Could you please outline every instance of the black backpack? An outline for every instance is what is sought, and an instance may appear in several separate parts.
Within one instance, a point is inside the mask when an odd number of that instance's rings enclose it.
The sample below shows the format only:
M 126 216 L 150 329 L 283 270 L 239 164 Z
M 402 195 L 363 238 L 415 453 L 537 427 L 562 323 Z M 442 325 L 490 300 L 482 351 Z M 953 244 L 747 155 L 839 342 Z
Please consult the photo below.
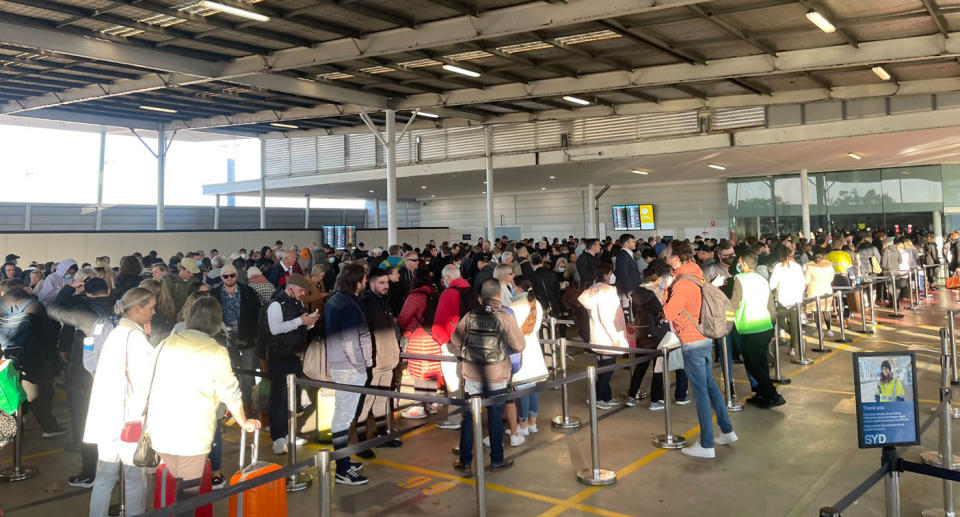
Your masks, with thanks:
M 430 292 L 420 291 L 411 291 L 410 295 L 415 294 L 423 295 L 426 299 L 426 306 L 421 319 L 418 319 L 419 324 L 426 329 L 430 329 L 433 325 L 438 303 L 438 297 L 435 291 L 431 290 Z
M 35 300 L 26 299 L 8 307 L 0 302 L 0 350 L 3 356 L 9 358 L 19 365 L 22 361 L 30 342 L 32 331 L 30 316 L 25 309 Z
M 468 314 L 461 354 L 463 362 L 478 365 L 496 365 L 506 360 L 508 356 L 506 348 L 504 327 L 498 312 L 489 307 L 481 307 Z
M 637 348 L 656 349 L 666 334 L 670 329 L 669 324 L 662 319 L 662 306 L 655 294 L 651 291 L 641 286 L 632 293 L 632 306 L 636 336 Z
M 462 318 L 468 314 L 481 307 L 480 298 L 470 287 L 461 288 L 457 287 L 451 287 L 459 292 L 459 302 L 460 304 L 459 317 Z

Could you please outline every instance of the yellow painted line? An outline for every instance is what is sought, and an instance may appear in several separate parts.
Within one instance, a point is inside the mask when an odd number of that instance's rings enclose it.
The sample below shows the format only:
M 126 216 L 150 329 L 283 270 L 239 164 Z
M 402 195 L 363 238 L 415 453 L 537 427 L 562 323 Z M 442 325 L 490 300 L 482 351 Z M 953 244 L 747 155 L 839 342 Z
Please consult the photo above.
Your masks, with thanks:
M 29 460 L 53 455 L 58 454 L 64 452 L 62 448 L 61 449 L 57 449 L 45 451 L 29 455 L 23 456 L 21 460 Z M 1 465 L 12 465 L 12 462 L 8 463 L 4 463 L 0 464 Z
M 441 472 L 376 458 L 366 461 L 384 466 L 453 481 L 466 485 L 475 486 L 475 480 Z M 551 504 L 560 505 L 569 504 L 562 500 L 540 494 L 489 483 L 484 483 L 487 489 L 535 500 Z M 629 517 L 629 515 L 579 504 L 572 504 L 570 508 L 608 517 Z
M 425 433 L 433 430 L 437 429 L 436 425 L 429 425 L 402 435 L 402 438 L 411 438 Z

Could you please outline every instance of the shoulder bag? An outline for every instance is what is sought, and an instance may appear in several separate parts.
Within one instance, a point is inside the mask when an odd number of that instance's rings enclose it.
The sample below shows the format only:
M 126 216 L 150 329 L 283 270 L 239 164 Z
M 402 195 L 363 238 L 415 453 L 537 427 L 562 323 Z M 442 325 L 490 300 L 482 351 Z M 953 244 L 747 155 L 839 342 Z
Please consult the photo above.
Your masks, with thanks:
M 149 433 L 144 431 L 139 438 L 134 454 L 133 459 L 134 465 L 143 468 L 156 468 L 160 462 L 159 456 L 153 448 Z M 156 357 L 143 413 L 143 429 L 147 428 L 148 409 L 157 366 L 164 344 L 161 344 Z

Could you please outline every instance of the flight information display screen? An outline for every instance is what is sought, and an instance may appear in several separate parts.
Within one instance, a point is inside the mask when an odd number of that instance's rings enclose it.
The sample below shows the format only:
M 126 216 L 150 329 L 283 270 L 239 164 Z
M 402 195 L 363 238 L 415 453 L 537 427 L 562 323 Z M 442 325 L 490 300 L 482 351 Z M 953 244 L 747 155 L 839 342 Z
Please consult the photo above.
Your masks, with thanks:
M 356 246 L 356 237 L 357 227 L 354 225 L 339 225 L 335 226 L 323 226 L 324 243 L 336 249 L 350 249 Z
M 613 215 L 613 227 L 615 231 L 640 230 L 654 230 L 655 228 L 653 205 L 649 204 L 632 204 L 630 205 L 615 205 L 612 207 Z

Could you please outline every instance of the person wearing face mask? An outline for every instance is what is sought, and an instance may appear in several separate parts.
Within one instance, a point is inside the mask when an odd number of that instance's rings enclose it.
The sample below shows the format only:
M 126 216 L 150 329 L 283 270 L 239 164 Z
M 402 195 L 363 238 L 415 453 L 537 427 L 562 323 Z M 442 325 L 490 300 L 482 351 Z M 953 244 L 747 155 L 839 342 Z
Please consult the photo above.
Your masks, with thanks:
M 43 286 L 38 296 L 41 303 L 45 306 L 49 305 L 56 297 L 64 286 L 71 283 L 73 276 L 79 268 L 75 260 L 69 259 L 65 259 L 58 264 L 55 272 L 44 279 Z
M 609 265 L 601 264 L 596 267 L 593 284 L 582 292 L 578 300 L 589 315 L 589 343 L 597 345 L 627 348 L 629 345 L 626 338 L 626 324 L 615 282 L 615 276 Z M 610 409 L 623 403 L 614 398 L 610 386 L 611 372 L 598 373 L 596 383 L 597 409 Z M 596 350 L 598 368 L 614 364 L 622 353 L 605 350 Z

